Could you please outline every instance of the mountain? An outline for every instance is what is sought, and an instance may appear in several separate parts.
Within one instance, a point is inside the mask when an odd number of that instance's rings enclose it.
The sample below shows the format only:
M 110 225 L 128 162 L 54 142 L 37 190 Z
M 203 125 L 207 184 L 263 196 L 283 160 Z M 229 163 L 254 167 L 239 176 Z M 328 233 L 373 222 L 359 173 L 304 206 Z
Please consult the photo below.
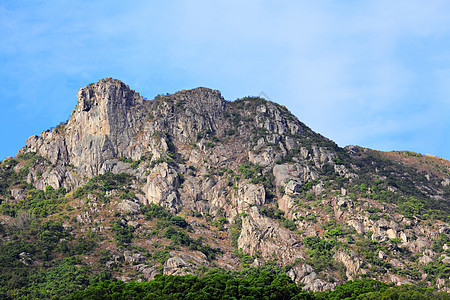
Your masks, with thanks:
M 306 290 L 321 291 L 334 288 L 349 279 L 371 278 L 395 285 L 409 283 L 449 290 L 450 263 L 450 161 L 407 151 L 383 152 L 355 146 L 340 147 L 303 124 L 285 107 L 258 97 L 247 97 L 233 101 L 224 100 L 219 91 L 201 87 L 147 100 L 119 80 L 107 78 L 83 88 L 77 94 L 77 103 L 68 121 L 29 139 L 16 157 L 6 159 L 0 164 L 1 266 L 2 296 L 14 298 L 26 292 L 32 298 L 60 296 L 85 287 L 90 283 L 115 278 L 127 281 L 152 279 L 157 274 L 194 274 L 200 276 L 217 272 L 234 274 L 264 270 L 278 274 L 285 273 Z

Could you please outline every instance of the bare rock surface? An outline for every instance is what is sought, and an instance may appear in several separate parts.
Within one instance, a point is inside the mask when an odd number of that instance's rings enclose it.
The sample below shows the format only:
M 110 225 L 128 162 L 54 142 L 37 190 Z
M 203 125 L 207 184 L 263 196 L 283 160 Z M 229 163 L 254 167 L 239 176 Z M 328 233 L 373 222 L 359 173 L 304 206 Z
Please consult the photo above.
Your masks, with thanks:
M 449 263 L 448 243 L 437 250 L 436 241 L 450 235 L 450 226 L 444 221 L 421 219 L 411 212 L 402 214 L 403 204 L 412 199 L 408 192 L 416 187 L 420 195 L 447 202 L 450 179 L 444 165 L 432 162 L 432 172 L 424 169 L 425 161 L 415 162 L 418 156 L 408 154 L 401 160 L 388 160 L 399 153 L 386 154 L 356 146 L 341 148 L 300 122 L 283 106 L 255 97 L 226 101 L 219 91 L 201 87 L 146 100 L 118 79 L 106 78 L 81 89 L 77 94 L 77 102 L 69 120 L 55 128 L 27 138 L 25 148 L 19 153 L 35 155 L 33 163 L 21 160 L 17 165 L 3 164 L 4 170 L 12 169 L 15 174 L 29 170 L 22 183 L 9 187 L 5 202 L 12 205 L 26 201 L 31 186 L 44 192 L 49 186 L 56 190 L 64 188 L 73 213 L 71 219 L 77 234 L 95 233 L 114 235 L 111 230 L 113 217 L 132 228 L 135 249 L 147 248 L 150 254 L 167 245 L 171 257 L 162 265 L 137 252 L 125 251 L 123 257 L 126 267 L 150 280 L 162 269 L 164 274 L 176 275 L 191 274 L 203 266 L 219 266 L 231 270 L 240 269 L 240 259 L 236 253 L 246 253 L 251 266 L 258 267 L 270 262 L 289 267 L 288 275 L 307 290 L 320 291 L 332 288 L 346 280 L 369 276 L 397 284 L 413 282 L 408 273 L 414 264 L 420 270 L 416 276 L 437 284 L 444 290 L 450 285 L 447 278 L 430 278 L 424 267 L 433 262 Z M 189 226 L 180 230 L 190 236 L 222 250 L 214 262 L 200 251 L 189 249 L 185 244 L 169 245 L 171 240 L 163 238 L 166 227 L 175 226 L 167 217 L 164 227 L 145 215 L 147 206 L 158 204 L 170 212 L 187 219 Z M 129 174 L 131 183 L 126 186 L 113 182 L 114 187 L 102 187 L 102 192 L 89 191 L 76 194 L 77 189 L 102 174 L 125 174 Z M 307 237 L 317 238 L 331 248 L 326 251 L 329 269 L 324 270 L 315 265 L 311 247 L 305 241 Z M 17 227 L 26 226 L 19 219 L 0 215 L 2 223 Z M 121 252 L 105 264 L 113 270 L 120 261 Z M 26 253 L 19 257 L 25 265 L 31 263 Z M 404 182 L 408 183 L 408 189 L 401 188 Z M 117 277 L 130 280 L 126 275 Z

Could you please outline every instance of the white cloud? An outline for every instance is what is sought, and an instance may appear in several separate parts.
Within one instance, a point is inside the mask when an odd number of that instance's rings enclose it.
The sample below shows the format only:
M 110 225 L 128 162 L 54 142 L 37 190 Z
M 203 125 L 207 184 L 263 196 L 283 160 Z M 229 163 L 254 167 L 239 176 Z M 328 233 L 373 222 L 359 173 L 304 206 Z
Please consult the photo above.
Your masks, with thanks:
M 19 104 L 34 101 L 34 108 L 46 102 L 61 102 L 55 94 L 42 100 L 42 86 L 47 81 L 70 78 L 70 88 L 80 82 L 86 83 L 108 76 L 118 77 L 149 97 L 157 93 L 172 92 L 201 85 L 222 90 L 226 97 L 232 99 L 264 91 L 274 100 L 284 104 L 308 125 L 341 144 L 360 144 L 371 147 L 382 146 L 395 148 L 396 142 L 423 152 L 421 141 L 432 128 L 441 128 L 434 134 L 448 135 L 449 120 L 445 113 L 448 109 L 450 80 L 448 46 L 450 23 L 450 4 L 446 1 L 371 1 L 347 3 L 331 1 L 199 1 L 148 2 L 135 0 L 130 4 L 112 1 L 51 1 L 46 4 L 38 4 L 28 10 L 25 6 L 0 6 L 0 52 L 6 59 L 6 67 L 0 74 L 0 79 L 14 77 L 8 84 L 23 80 L 15 87 L 25 91 L 26 96 L 14 93 L 7 97 L 19 97 Z M 435 142 L 435 154 L 450 156 L 449 152 Z M 74 96 L 69 94 L 67 101 L 73 101 Z M 61 81 L 47 83 L 57 86 Z

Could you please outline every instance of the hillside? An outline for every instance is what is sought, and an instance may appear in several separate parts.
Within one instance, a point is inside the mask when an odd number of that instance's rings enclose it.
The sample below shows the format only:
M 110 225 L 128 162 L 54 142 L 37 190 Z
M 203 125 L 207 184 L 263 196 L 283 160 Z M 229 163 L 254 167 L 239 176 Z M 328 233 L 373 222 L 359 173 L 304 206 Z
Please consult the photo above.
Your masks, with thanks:
M 349 279 L 371 278 L 395 285 L 412 283 L 450 291 L 450 259 L 450 161 L 409 152 L 382 152 L 354 146 L 340 148 L 332 141 L 314 132 L 299 120 L 285 107 L 258 97 L 248 97 L 232 101 L 224 100 L 219 91 L 203 88 L 182 91 L 146 100 L 119 80 L 107 78 L 83 88 L 77 94 L 78 101 L 68 121 L 29 139 L 16 157 L 5 159 L 0 165 L 0 232 L 1 296 L 13 298 L 20 296 L 35 298 L 67 295 L 92 283 L 111 279 L 148 281 L 158 274 L 175 275 L 192 274 L 200 276 L 215 273 L 242 274 L 264 270 L 276 274 L 285 274 L 308 291 L 321 291 L 334 288 Z

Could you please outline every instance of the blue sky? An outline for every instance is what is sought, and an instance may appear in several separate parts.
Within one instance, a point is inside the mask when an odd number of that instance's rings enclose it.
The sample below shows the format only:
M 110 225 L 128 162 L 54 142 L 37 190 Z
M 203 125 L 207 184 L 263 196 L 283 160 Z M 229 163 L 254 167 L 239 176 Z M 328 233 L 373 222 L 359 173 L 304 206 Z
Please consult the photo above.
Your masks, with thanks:
M 76 92 L 82 87 L 105 77 L 118 78 L 150 100 L 157 94 L 203 86 L 220 90 L 226 99 L 231 100 L 264 92 L 274 101 L 286 106 L 305 124 L 343 146 L 353 144 L 380 150 L 409 150 L 450 159 L 450 15 L 450 2 L 437 0 L 357 1 L 205 1 L 41 1 L 1 0 L 0 5 L 0 159 L 15 155 L 27 138 L 68 119 L 76 101 Z

